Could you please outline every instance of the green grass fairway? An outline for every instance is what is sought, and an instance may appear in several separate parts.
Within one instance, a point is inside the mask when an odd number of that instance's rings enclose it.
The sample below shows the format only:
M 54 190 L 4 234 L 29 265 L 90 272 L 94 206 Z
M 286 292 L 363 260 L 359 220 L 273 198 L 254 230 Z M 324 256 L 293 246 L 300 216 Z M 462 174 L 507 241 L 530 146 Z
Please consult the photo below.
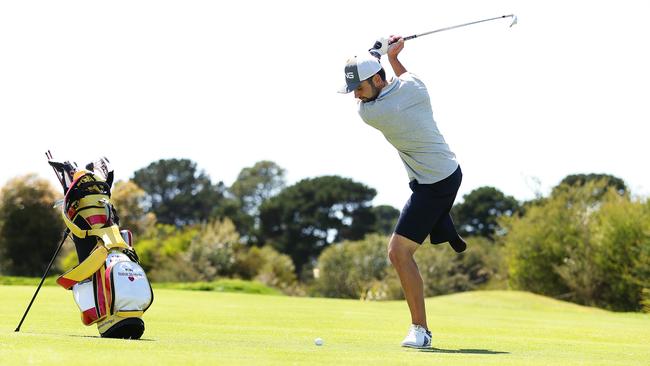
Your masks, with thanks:
M 406 303 L 402 302 L 375 302 L 162 289 L 157 290 L 154 304 L 144 317 L 147 328 L 142 341 L 111 340 L 98 338 L 96 328 L 82 326 L 70 292 L 56 287 L 43 287 L 19 334 L 14 330 L 35 288 L 31 286 L 0 286 L 0 365 L 40 364 L 45 365 L 283 365 L 599 365 L 650 365 L 650 316 L 644 314 L 616 313 L 569 304 L 526 293 L 498 291 L 464 293 L 427 299 L 429 323 L 433 333 L 433 349 L 424 351 L 398 347 L 409 325 Z M 324 339 L 324 346 L 314 346 L 316 336 Z

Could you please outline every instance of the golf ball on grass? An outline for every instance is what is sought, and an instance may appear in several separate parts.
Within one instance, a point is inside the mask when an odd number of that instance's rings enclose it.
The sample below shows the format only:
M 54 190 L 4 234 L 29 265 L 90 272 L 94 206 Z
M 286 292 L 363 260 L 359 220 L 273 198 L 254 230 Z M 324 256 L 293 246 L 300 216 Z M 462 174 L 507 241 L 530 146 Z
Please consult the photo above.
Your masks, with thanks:
M 321 346 L 325 343 L 324 342 L 322 338 L 317 338 L 314 340 L 314 344 L 317 346 Z

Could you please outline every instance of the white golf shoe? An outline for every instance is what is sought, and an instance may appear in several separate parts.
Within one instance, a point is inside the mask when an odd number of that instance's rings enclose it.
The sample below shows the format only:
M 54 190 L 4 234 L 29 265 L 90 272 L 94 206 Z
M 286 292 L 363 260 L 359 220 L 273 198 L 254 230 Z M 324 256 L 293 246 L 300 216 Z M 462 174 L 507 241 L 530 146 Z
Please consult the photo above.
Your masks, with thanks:
M 431 332 L 419 325 L 412 324 L 409 329 L 408 335 L 404 339 L 401 344 L 402 347 L 419 348 L 431 348 Z

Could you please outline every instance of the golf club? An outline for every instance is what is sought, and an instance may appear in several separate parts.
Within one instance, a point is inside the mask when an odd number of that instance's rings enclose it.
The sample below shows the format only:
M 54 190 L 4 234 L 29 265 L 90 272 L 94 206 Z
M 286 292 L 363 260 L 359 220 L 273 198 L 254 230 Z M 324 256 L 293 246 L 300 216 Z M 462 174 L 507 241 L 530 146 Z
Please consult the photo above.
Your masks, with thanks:
M 53 263 L 65 241 L 69 233 L 69 229 L 66 229 L 63 234 L 63 237 L 52 258 L 49 263 L 43 276 L 42 277 L 40 282 L 20 322 L 14 332 L 19 332 L 22 325 L 42 285 Z
M 511 27 L 517 23 L 517 16 L 513 14 L 499 16 L 466 23 L 442 28 L 418 34 L 403 37 L 404 42 L 405 41 L 413 39 L 427 35 L 445 31 L 458 28 L 480 23 L 497 20 L 508 18 L 512 18 Z M 391 43 L 388 43 L 387 39 L 383 39 L 375 42 L 373 46 L 369 51 L 372 55 L 378 58 L 382 55 L 387 53 L 388 47 Z

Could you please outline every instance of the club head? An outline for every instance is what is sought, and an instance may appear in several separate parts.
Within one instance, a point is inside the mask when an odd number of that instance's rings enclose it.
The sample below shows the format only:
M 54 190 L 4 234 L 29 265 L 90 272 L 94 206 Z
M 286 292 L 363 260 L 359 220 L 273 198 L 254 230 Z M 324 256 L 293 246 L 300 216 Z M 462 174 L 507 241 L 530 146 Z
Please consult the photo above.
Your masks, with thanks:
M 515 15 L 512 16 L 513 20 L 512 18 L 512 24 L 511 22 L 510 27 L 515 26 L 513 25 L 517 24 L 517 16 Z

